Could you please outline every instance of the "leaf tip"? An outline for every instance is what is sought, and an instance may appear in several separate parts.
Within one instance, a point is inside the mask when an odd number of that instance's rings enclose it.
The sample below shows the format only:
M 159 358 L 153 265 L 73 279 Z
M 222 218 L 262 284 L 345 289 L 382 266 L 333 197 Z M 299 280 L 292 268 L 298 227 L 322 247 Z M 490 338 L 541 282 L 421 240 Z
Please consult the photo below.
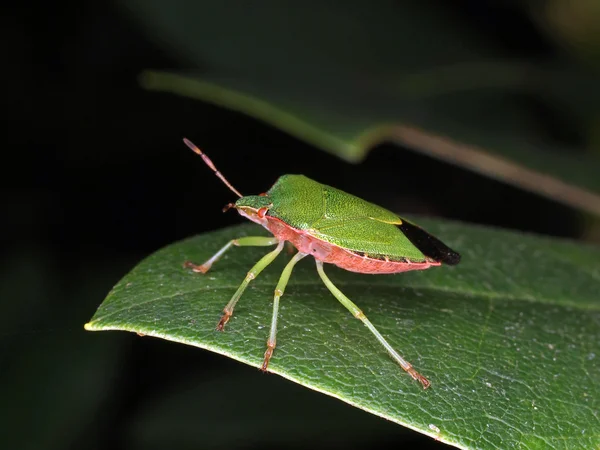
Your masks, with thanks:
M 96 329 L 93 324 L 93 322 L 89 322 L 84 324 L 84 329 L 88 331 L 95 331 Z

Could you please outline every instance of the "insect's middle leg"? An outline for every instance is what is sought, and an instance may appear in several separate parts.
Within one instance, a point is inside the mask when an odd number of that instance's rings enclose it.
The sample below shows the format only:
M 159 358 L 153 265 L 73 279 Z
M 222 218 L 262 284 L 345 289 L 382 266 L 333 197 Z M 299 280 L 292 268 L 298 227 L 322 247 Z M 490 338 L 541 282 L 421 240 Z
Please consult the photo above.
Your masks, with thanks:
M 202 264 L 198 265 L 188 261 L 184 261 L 184 267 L 190 268 L 195 272 L 202 273 L 206 273 L 217 260 L 228 250 L 233 246 L 268 246 L 278 244 L 278 239 L 273 236 L 269 237 L 257 236 L 247 236 L 236 239 L 230 241 L 219 250 L 210 258 Z
M 267 349 L 265 353 L 262 368 L 263 372 L 267 370 L 269 362 L 276 344 L 276 338 L 278 317 L 279 301 L 285 290 L 295 264 L 308 254 L 298 252 L 288 263 L 281 274 L 280 278 L 275 290 L 273 305 L 273 312 L 269 338 L 267 342 Z
M 277 247 L 272 251 L 265 255 L 251 268 L 233 296 L 224 309 L 223 314 L 217 326 L 217 330 L 222 331 L 225 325 L 233 313 L 233 309 L 250 282 L 258 276 L 279 254 L 282 251 L 285 241 L 279 241 Z
M 335 286 L 325 274 L 323 268 L 323 262 L 316 259 L 317 270 L 324 283 L 330 291 L 357 319 L 361 320 L 366 327 L 374 334 L 378 341 L 382 344 L 393 359 L 407 372 L 416 380 L 420 382 L 425 390 L 430 386 L 430 382 L 415 370 L 411 364 L 399 355 L 378 331 L 359 308 Z

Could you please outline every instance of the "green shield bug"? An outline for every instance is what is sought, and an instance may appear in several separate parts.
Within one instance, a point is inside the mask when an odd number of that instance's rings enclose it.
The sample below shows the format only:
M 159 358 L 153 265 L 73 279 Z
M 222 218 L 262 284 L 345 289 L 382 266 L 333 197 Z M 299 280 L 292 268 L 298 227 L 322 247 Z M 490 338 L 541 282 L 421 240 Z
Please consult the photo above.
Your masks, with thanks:
M 189 140 L 184 139 L 185 144 L 202 158 L 227 187 L 239 197 L 235 203 L 229 203 L 223 211 L 234 208 L 244 217 L 263 226 L 272 233 L 272 237 L 243 237 L 230 241 L 200 266 L 186 260 L 183 267 L 190 268 L 195 272 L 206 273 L 219 258 L 233 246 L 277 246 L 264 256 L 252 267 L 227 305 L 216 328 L 221 332 L 232 315 L 236 304 L 251 281 L 279 255 L 286 241 L 290 242 L 298 251 L 285 267 L 275 288 L 272 319 L 262 370 L 266 371 L 276 345 L 279 300 L 283 294 L 295 264 L 308 255 L 313 256 L 316 262 L 317 272 L 330 292 L 358 319 L 368 328 L 396 362 L 426 389 L 431 383 L 413 368 L 411 364 L 398 354 L 358 307 L 336 287 L 323 271 L 323 263 L 330 263 L 349 271 L 368 274 L 388 274 L 425 269 L 443 264 L 456 265 L 460 260 L 460 255 L 419 227 L 385 209 L 339 190 L 312 180 L 302 175 L 282 175 L 267 192 L 259 195 L 242 196 L 218 170 L 209 158 Z

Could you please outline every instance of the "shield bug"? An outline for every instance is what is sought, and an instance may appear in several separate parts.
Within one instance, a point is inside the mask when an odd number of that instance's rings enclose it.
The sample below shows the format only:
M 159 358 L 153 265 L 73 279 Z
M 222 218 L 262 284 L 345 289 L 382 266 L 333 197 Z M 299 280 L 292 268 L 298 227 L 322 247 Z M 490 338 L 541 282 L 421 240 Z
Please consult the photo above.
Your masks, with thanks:
M 222 331 L 233 313 L 234 307 L 251 281 L 279 255 L 286 241 L 290 242 L 298 251 L 285 267 L 275 288 L 271 326 L 262 368 L 266 372 L 276 344 L 279 301 L 283 294 L 293 269 L 297 262 L 309 255 L 314 257 L 318 274 L 333 296 L 367 327 L 395 361 L 426 389 L 431 383 L 413 368 L 386 340 L 358 307 L 336 287 L 324 272 L 323 263 L 330 263 L 349 271 L 367 274 L 388 274 L 425 269 L 443 264 L 456 265 L 460 260 L 460 255 L 416 225 L 383 208 L 329 186 L 314 181 L 302 175 L 282 175 L 267 192 L 259 195 L 242 196 L 217 169 L 208 156 L 189 140 L 184 139 L 185 144 L 202 158 L 227 187 L 239 197 L 237 201 L 226 205 L 223 211 L 234 208 L 244 217 L 263 226 L 272 233 L 271 237 L 243 237 L 229 241 L 216 253 L 200 266 L 186 260 L 183 267 L 190 268 L 195 272 L 206 273 L 219 258 L 233 246 L 277 246 L 274 250 L 266 254 L 252 267 L 223 311 L 217 330 Z

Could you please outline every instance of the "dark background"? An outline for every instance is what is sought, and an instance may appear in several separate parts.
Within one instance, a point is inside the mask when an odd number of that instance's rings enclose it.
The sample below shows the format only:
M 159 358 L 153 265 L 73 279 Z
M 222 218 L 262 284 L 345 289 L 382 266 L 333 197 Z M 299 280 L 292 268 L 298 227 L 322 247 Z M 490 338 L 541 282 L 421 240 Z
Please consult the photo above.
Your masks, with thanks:
M 415 444 L 437 448 L 443 445 L 314 392 L 208 352 L 164 341 L 120 333 L 88 333 L 82 329 L 113 285 L 143 257 L 179 239 L 243 221 L 236 215 L 219 211 L 233 197 L 181 140 L 185 135 L 205 150 L 241 193 L 265 192 L 281 173 L 301 173 L 399 212 L 431 215 L 557 236 L 580 237 L 583 229 L 581 214 L 567 207 L 396 146 L 382 145 L 373 150 L 363 164 L 351 165 L 253 119 L 190 99 L 144 91 L 138 86 L 137 75 L 145 68 L 166 69 L 179 67 L 177 62 L 146 38 L 132 21 L 107 2 L 64 2 L 7 2 L 2 15 L 4 123 L 2 175 L 2 252 L 0 330 L 0 447 L 5 449 L 126 448 L 218 448 L 276 448 L 280 447 L 361 448 Z M 468 25 L 502 48 L 524 58 L 550 55 L 562 51 L 546 39 L 523 11 L 501 2 L 458 1 L 454 9 Z M 567 143 L 579 144 L 582 138 L 570 126 L 523 94 L 523 108 L 539 109 L 540 125 Z M 345 437 L 345 431 L 359 426 L 364 434 Z

